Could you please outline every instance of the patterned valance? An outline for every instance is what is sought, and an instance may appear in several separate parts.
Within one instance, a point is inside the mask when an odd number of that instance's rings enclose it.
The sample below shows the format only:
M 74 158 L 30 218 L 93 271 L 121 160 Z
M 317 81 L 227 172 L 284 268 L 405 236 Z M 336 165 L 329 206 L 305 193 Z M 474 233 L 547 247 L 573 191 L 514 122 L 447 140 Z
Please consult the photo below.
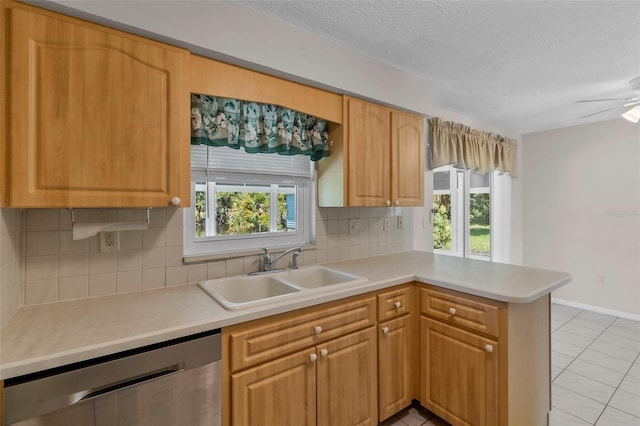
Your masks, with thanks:
M 295 155 L 300 154 L 310 156 L 311 160 L 316 161 L 329 155 L 328 129 L 327 122 L 313 116 L 275 105 L 197 94 L 191 94 L 191 145 L 227 146 L 236 149 L 244 148 L 247 153 L 277 153 L 281 155 Z

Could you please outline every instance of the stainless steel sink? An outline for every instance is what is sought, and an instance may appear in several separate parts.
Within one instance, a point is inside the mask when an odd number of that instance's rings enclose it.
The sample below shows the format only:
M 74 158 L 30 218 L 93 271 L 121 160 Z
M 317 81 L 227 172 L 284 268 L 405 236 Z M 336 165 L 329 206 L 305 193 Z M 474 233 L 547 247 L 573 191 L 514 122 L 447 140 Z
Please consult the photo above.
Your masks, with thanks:
M 367 282 L 366 278 L 361 277 L 333 269 L 323 266 L 317 265 L 288 271 L 278 274 L 278 278 L 292 285 L 306 289 L 315 289 L 338 285 L 338 284 L 353 285 Z
M 199 282 L 199 286 L 226 309 L 235 310 L 245 308 L 270 302 L 292 295 L 300 291 L 300 289 L 276 278 L 277 274 L 271 275 L 249 276 L 235 276 Z

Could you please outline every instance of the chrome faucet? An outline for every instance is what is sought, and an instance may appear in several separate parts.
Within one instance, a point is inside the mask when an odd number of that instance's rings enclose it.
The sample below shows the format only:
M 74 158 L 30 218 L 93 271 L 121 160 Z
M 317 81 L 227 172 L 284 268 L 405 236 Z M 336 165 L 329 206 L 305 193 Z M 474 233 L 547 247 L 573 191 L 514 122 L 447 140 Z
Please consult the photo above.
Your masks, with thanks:
M 263 248 L 264 253 L 263 256 L 263 272 L 274 272 L 273 267 L 281 258 L 289 253 L 293 252 L 292 254 L 291 269 L 298 269 L 297 260 L 301 253 L 301 247 L 293 247 L 283 252 L 276 257 L 272 261 L 272 256 L 266 248 Z

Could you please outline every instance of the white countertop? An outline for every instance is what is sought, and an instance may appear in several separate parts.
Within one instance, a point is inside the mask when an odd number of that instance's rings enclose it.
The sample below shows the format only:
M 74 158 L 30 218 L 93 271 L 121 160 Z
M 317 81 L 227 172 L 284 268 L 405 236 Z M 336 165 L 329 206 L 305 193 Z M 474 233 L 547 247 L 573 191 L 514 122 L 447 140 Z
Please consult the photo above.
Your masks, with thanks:
M 337 285 L 319 290 L 308 290 L 292 298 L 247 309 L 232 311 L 225 310 L 195 284 L 170 288 L 41 305 L 23 307 L 0 332 L 0 380 L 18 376 L 214 329 L 372 291 L 412 281 L 418 281 L 510 303 L 528 303 L 552 291 L 570 281 L 571 276 L 566 273 L 413 251 L 325 264 L 330 267 L 367 278 L 369 282 L 352 286 Z

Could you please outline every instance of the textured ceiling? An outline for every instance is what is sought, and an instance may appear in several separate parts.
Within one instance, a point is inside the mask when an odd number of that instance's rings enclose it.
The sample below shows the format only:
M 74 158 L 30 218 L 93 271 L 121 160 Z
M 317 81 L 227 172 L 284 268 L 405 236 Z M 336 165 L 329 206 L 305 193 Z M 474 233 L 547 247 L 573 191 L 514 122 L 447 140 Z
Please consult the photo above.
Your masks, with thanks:
M 260 1 L 240 0 L 243 4 L 335 41 L 401 69 L 432 80 L 435 106 L 465 114 L 492 125 L 522 133 L 526 133 L 620 117 L 623 108 L 581 119 L 585 115 L 622 105 L 617 101 L 577 104 L 576 100 L 632 96 L 629 80 L 640 75 L 640 1 L 417 1 L 413 0 L 297 1 L 264 0 Z

